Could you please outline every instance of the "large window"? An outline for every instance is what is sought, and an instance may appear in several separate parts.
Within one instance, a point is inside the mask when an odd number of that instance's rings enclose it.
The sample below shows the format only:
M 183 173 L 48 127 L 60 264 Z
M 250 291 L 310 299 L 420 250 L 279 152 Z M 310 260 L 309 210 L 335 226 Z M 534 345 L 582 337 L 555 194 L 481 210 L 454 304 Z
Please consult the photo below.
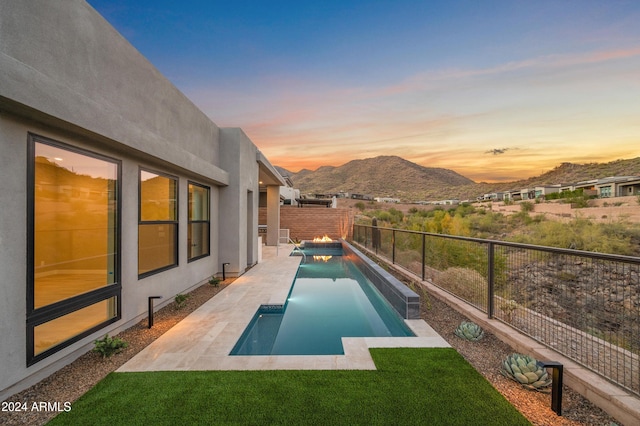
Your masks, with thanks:
M 188 222 L 188 256 L 189 260 L 194 260 L 209 255 L 210 216 L 210 188 L 190 182 L 188 186 L 189 199 L 188 204 L 188 211 L 189 215 Z
M 30 162 L 28 176 L 28 214 L 29 220 L 28 237 L 29 263 L 27 321 L 28 361 L 29 365 L 96 330 L 120 318 L 119 307 L 120 290 L 119 277 L 119 184 L 120 165 L 118 161 L 37 136 L 29 135 Z
M 177 196 L 177 178 L 140 169 L 138 249 L 138 272 L 140 278 L 177 266 L 178 253 L 177 244 L 178 231 Z

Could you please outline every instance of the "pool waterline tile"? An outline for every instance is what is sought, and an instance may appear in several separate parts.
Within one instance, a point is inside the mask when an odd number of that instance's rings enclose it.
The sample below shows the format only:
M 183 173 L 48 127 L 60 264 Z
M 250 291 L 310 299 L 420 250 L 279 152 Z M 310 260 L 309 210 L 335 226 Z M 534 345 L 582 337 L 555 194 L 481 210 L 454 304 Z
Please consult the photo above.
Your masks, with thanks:
M 189 370 L 271 370 L 282 369 L 295 370 L 376 369 L 367 348 L 372 347 L 451 347 L 423 320 L 404 320 L 417 337 L 370 338 L 343 338 L 344 355 L 228 356 L 231 350 L 261 304 L 284 304 L 302 258 L 290 255 L 293 245 L 283 245 L 278 248 L 263 246 L 263 261 L 256 265 L 166 333 L 117 370 L 119 372 Z

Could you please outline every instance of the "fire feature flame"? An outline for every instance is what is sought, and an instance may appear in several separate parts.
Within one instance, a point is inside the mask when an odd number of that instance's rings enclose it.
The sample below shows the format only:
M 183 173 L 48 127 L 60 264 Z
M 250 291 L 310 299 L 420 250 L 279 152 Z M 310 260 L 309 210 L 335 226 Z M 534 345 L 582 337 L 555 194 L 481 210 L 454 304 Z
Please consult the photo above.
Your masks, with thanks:
M 320 261 L 327 262 L 333 257 L 330 255 L 314 255 L 313 258 L 316 261 Z
M 315 237 L 313 240 L 313 242 L 329 242 L 333 241 L 332 239 L 325 234 L 323 237 Z

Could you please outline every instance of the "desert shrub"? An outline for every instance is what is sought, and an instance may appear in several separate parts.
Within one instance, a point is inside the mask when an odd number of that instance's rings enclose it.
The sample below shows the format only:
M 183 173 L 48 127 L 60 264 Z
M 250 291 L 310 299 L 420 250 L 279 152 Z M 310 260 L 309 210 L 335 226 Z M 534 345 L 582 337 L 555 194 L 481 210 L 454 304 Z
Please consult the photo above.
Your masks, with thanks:
M 388 212 L 391 216 L 394 223 L 398 223 L 402 222 L 404 217 L 404 213 L 401 211 L 392 207 L 390 208 L 389 208 Z
M 433 233 L 462 236 L 470 236 L 470 219 L 466 218 L 460 213 L 456 213 L 456 210 L 449 211 L 441 210 L 435 210 L 432 216 L 424 219 L 421 223 L 420 229 L 416 229 L 415 225 L 412 229 Z
M 533 203 L 529 201 L 524 201 L 520 203 L 520 206 L 521 212 L 526 213 L 532 212 L 533 211 L 535 207 L 534 203 Z
M 189 295 L 185 294 L 177 294 L 174 299 L 176 305 L 176 309 L 180 309 L 181 308 L 185 305 L 187 300 L 189 297 Z
M 449 291 L 455 295 L 477 306 L 486 306 L 488 290 L 486 278 L 476 271 L 472 269 L 456 267 L 452 267 L 442 272 L 434 279 L 435 284 Z
M 455 214 L 459 214 L 460 216 L 465 217 L 473 214 L 477 212 L 478 211 L 474 206 L 469 203 L 461 203 L 455 210 Z
M 369 211 L 364 214 L 372 218 L 377 218 L 379 226 L 388 227 L 394 227 L 398 228 L 402 224 L 404 215 L 402 212 L 394 208 L 390 208 L 389 210 L 384 210 L 378 209 Z
M 497 234 L 503 232 L 507 226 L 507 222 L 503 214 L 499 213 L 488 212 L 488 213 L 481 215 L 474 215 L 469 218 L 470 228 L 475 235 L 484 234 Z
M 380 222 L 387 222 L 388 224 L 392 224 L 394 223 L 393 216 L 387 211 L 381 211 L 377 216 Z
M 524 225 L 528 225 L 532 223 L 533 223 L 534 219 L 532 219 L 528 212 L 524 211 L 520 211 L 520 212 L 512 214 L 508 218 L 510 224 L 515 227 Z
M 596 252 L 622 254 L 630 255 L 634 253 L 632 241 L 632 236 L 639 233 L 622 223 L 598 224 L 589 219 L 577 218 L 567 223 L 551 221 L 545 221 L 528 227 L 525 232 L 511 239 L 515 241 L 531 244 Z
M 395 242 L 397 251 L 412 251 L 421 252 L 422 242 L 422 235 L 412 233 L 396 232 L 396 237 Z
M 573 197 L 575 198 L 570 198 L 566 200 L 571 204 L 572 208 L 585 208 L 589 207 L 589 205 L 588 198 L 584 197 Z
M 94 341 L 94 347 L 93 351 L 101 354 L 104 359 L 120 352 L 129 345 L 129 344 L 118 337 L 110 337 L 107 333 L 104 338 L 100 339 Z

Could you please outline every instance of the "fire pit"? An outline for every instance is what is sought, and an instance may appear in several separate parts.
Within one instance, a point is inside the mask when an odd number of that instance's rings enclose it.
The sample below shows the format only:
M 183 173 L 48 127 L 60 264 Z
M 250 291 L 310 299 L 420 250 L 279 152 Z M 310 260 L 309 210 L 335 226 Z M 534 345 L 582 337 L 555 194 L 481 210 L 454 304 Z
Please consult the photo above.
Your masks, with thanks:
M 316 237 L 311 241 L 304 241 L 302 245 L 305 248 L 335 248 L 339 249 L 342 248 L 342 243 L 339 241 L 335 241 L 329 237 L 325 234 L 324 236 L 320 237 Z

